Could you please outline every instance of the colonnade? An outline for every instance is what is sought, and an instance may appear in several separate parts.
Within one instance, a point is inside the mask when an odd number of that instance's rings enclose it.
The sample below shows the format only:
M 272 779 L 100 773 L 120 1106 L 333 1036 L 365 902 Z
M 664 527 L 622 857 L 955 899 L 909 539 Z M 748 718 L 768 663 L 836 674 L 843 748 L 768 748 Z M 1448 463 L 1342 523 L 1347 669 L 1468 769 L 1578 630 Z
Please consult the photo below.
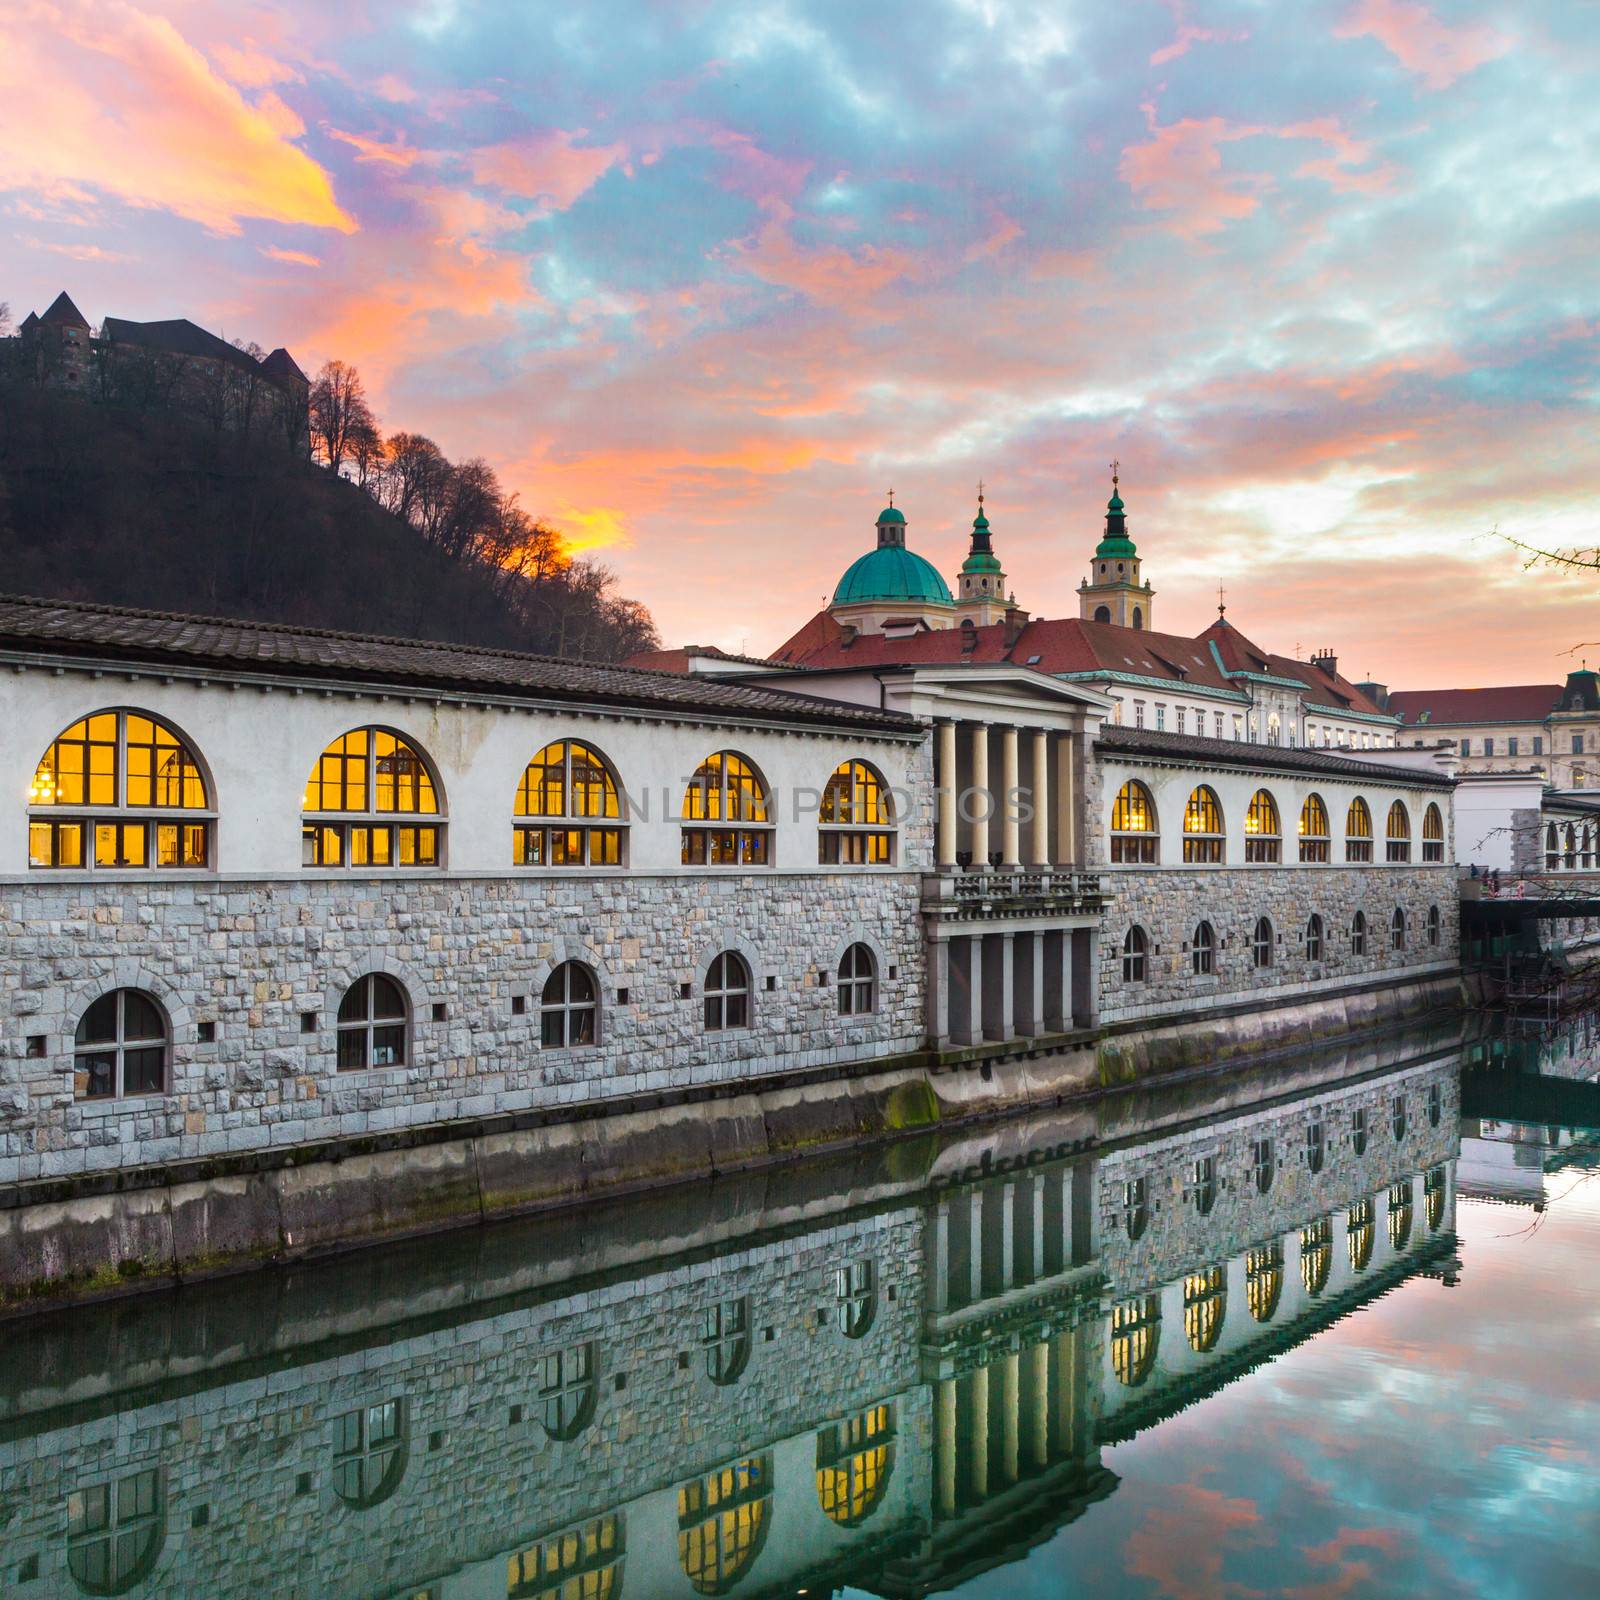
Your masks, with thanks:
M 936 721 L 935 774 L 937 791 L 936 860 L 939 871 L 1032 870 L 1071 865 L 1080 859 L 1075 827 L 1075 739 L 1072 733 L 1004 724 L 946 719 Z
M 970 934 L 942 933 L 930 939 L 927 984 L 928 1037 L 936 1048 L 1043 1035 L 1093 1027 L 1098 1022 L 1098 929 L 1092 925 L 1070 928 L 993 929 L 975 927 Z

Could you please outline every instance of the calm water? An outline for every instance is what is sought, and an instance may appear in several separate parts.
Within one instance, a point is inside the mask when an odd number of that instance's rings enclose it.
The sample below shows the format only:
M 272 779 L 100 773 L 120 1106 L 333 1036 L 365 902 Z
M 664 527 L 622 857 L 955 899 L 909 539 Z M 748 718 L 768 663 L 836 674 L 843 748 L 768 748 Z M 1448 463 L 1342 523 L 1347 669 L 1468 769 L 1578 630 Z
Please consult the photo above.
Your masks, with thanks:
M 1510 1050 L 1414 1037 L 1282 1063 L 1246 1075 L 655 1197 L 9 1326 L 0 1392 L 0 1593 L 474 1599 L 742 1595 L 1174 1596 L 1566 1595 L 1600 1587 L 1600 1199 L 1595 1030 L 1588 1024 Z

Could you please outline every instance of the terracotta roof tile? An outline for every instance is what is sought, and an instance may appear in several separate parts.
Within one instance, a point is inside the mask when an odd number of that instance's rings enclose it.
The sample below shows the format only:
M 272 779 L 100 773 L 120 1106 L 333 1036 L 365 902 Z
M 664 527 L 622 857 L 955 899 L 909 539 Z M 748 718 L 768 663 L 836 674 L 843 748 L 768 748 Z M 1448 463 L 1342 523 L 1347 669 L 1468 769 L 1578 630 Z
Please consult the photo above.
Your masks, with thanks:
M 1541 722 L 1556 708 L 1562 692 L 1562 685 L 1550 684 L 1468 689 L 1450 689 L 1430 691 L 1393 691 L 1389 698 L 1391 710 L 1403 717 L 1407 726 L 1444 726 L 1496 722 Z
M 1338 751 L 1263 745 L 1237 741 L 1211 739 L 1105 724 L 1096 741 L 1097 754 L 1158 758 L 1164 756 L 1184 761 L 1368 779 L 1401 785 L 1453 788 L 1456 780 L 1442 773 L 1431 773 L 1408 767 L 1364 760 Z

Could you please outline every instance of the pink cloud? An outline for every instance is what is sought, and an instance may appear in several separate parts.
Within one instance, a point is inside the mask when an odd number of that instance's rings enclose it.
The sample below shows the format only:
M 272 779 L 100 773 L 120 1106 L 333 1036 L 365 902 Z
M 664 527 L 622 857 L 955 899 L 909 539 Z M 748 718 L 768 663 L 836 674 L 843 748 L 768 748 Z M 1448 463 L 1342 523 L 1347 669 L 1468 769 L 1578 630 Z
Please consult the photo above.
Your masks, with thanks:
M 1484 22 L 1453 28 L 1439 21 L 1426 6 L 1407 0 L 1361 0 L 1335 31 L 1338 38 L 1370 36 L 1376 39 L 1429 89 L 1440 90 L 1510 49 L 1513 40 Z
M 355 223 L 336 201 L 328 174 L 293 142 L 299 119 L 272 95 L 250 103 L 168 21 L 116 0 L 97 6 L 81 0 L 32 0 L 13 16 L 0 66 L 0 165 L 11 187 L 39 190 L 66 183 L 90 186 L 139 207 L 171 211 L 219 233 L 237 233 L 245 216 L 353 232 Z
M 428 153 L 408 144 L 403 136 L 393 143 L 336 128 L 330 127 L 326 130 L 331 137 L 355 149 L 358 161 L 396 167 L 404 170 L 429 159 Z
M 1186 54 L 1193 44 L 1204 42 L 1241 42 L 1249 37 L 1248 31 L 1228 32 L 1209 29 L 1189 24 L 1180 24 L 1176 36 L 1169 44 L 1152 53 L 1148 60 L 1151 66 L 1161 66 Z
M 796 291 L 812 301 L 838 309 L 862 308 L 885 287 L 912 274 L 914 261 L 909 253 L 890 247 L 867 245 L 854 252 L 835 246 L 808 249 L 795 242 L 788 227 L 793 214 L 788 206 L 774 200 L 766 207 L 771 215 L 752 241 L 735 242 L 730 254 L 754 276 L 772 285 Z
M 538 202 L 548 210 L 564 211 L 593 186 L 607 170 L 626 156 L 623 145 L 581 146 L 573 142 L 583 136 L 581 131 L 550 130 L 515 140 L 473 150 L 470 155 L 473 182 Z
M 272 260 L 314 268 L 323 266 L 319 257 L 305 252 L 273 246 L 264 246 L 259 248 L 262 255 Z
M 247 40 L 242 48 L 224 43 L 215 44 L 210 52 L 228 78 L 241 88 L 262 89 L 277 83 L 302 81 L 302 74 L 294 67 L 276 59 L 255 47 L 254 42 Z

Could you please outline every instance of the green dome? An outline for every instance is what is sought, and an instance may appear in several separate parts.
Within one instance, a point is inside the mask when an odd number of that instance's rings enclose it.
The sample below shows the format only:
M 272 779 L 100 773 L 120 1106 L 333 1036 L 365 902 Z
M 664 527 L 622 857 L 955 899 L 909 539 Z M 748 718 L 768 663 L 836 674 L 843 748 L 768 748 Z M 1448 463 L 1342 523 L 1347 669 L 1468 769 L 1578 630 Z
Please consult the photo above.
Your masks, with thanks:
M 886 523 L 899 524 L 904 524 L 906 520 L 902 513 L 892 505 L 881 511 L 877 519 L 877 524 L 881 525 Z
M 1125 505 L 1119 494 L 1115 490 L 1107 505 L 1106 526 L 1105 533 L 1095 551 L 1096 558 L 1129 559 L 1137 556 L 1136 548 L 1126 529 Z
M 944 579 L 929 561 L 901 545 L 884 545 L 858 558 L 841 578 L 833 596 L 833 605 L 872 601 L 954 604 L 951 592 Z
M 973 523 L 972 551 L 963 563 L 962 572 L 985 572 L 998 573 L 1002 570 L 999 560 L 993 553 L 990 543 L 990 525 L 980 506 L 979 512 Z

